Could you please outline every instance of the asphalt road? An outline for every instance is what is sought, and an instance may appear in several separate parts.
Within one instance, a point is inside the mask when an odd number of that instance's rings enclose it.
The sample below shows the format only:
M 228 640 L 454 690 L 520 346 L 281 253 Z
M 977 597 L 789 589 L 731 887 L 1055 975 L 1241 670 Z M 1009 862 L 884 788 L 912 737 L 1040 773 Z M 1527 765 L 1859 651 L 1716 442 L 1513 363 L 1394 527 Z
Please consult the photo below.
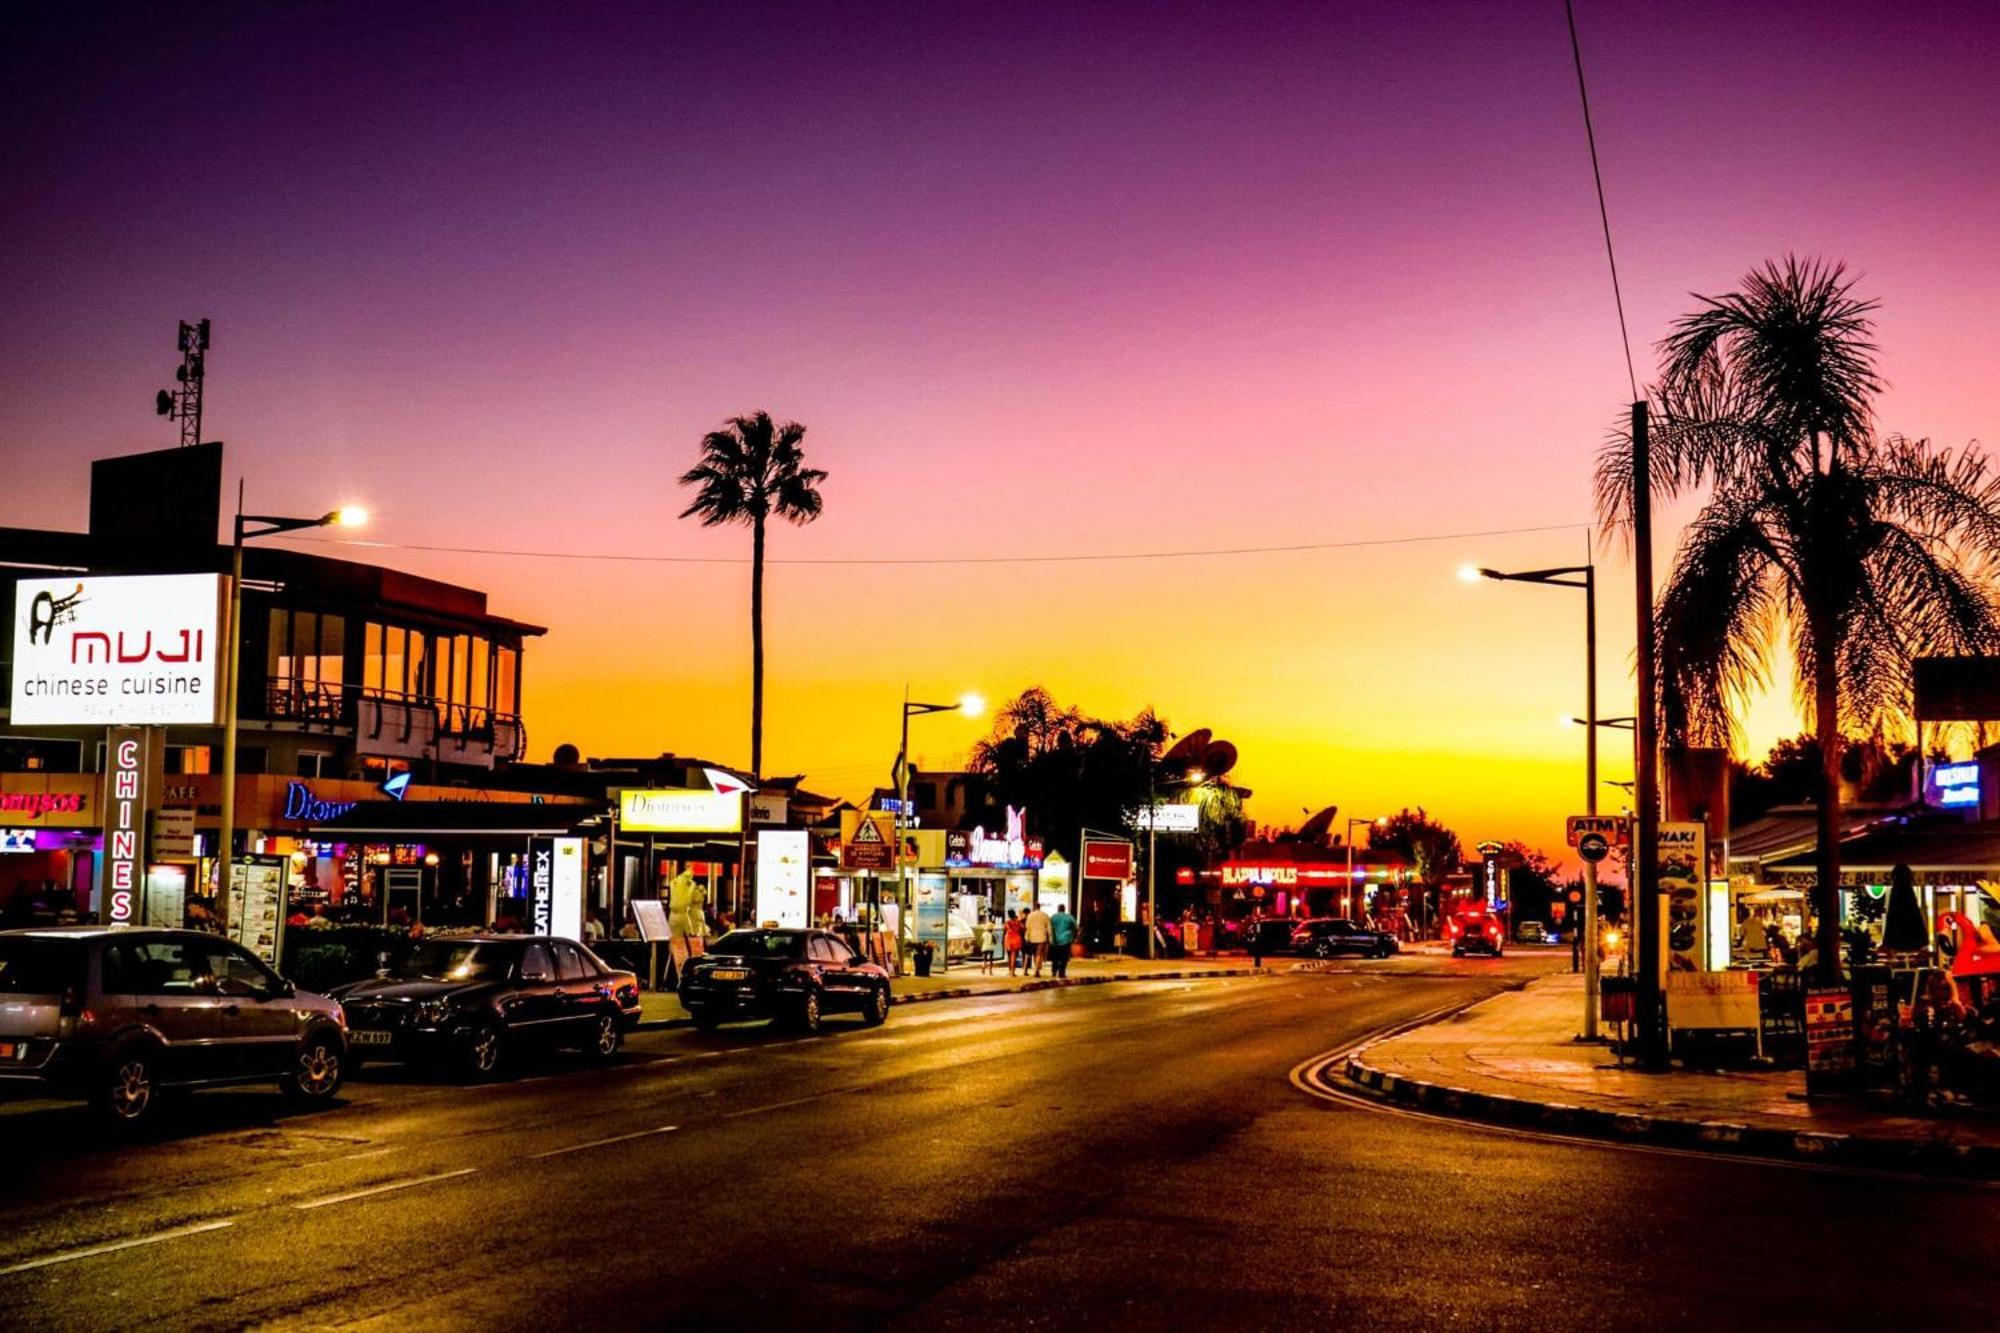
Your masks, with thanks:
M 814 1327 L 1638 1328 L 1991 1326 L 2000 1192 L 1971 1186 L 1540 1140 L 1315 1100 L 1286 1078 L 1299 1062 L 1440 1006 L 1481 996 L 1555 962 L 1516 954 L 1502 961 L 1413 957 L 1262 978 L 1126 984 L 898 1008 L 880 1031 L 836 1020 L 815 1040 L 750 1029 L 642 1034 L 610 1068 L 554 1057 L 515 1082 L 473 1087 L 398 1069 L 367 1070 L 336 1109 L 297 1115 L 261 1089 L 201 1094 L 151 1141 L 108 1145 L 79 1110 L 16 1107 L 0 1117 L 11 1166 L 0 1189 L 0 1326 L 43 1329 L 229 1327 Z

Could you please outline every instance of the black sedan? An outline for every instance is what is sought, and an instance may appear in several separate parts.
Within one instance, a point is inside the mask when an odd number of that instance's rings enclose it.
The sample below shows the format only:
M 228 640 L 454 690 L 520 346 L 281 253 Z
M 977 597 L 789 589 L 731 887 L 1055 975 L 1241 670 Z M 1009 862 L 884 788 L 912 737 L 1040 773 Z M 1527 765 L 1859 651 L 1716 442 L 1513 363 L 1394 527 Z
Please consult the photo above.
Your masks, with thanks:
M 392 973 L 334 990 L 346 1009 L 352 1063 L 368 1058 L 417 1061 L 454 1060 L 476 1075 L 496 1074 L 514 1052 L 526 1046 L 574 1046 L 602 1058 L 614 1054 L 640 1013 L 637 977 L 609 967 L 583 945 L 567 939 L 502 935 L 433 940 L 420 945 Z
M 1293 932 L 1291 945 L 1294 952 L 1324 959 L 1343 953 L 1378 958 L 1388 957 L 1398 952 L 1399 944 L 1393 934 L 1373 929 L 1343 918 L 1322 918 L 1302 922 Z
M 761 1019 L 790 1023 L 807 1032 L 818 1032 L 825 1014 L 836 1011 L 858 1012 L 868 1026 L 884 1022 L 891 1004 L 891 976 L 885 969 L 861 957 L 840 937 L 827 931 L 794 929 L 749 929 L 730 932 L 707 946 L 706 953 L 688 963 L 680 988 L 680 1001 L 697 1027 L 707 1031 L 730 1019 Z

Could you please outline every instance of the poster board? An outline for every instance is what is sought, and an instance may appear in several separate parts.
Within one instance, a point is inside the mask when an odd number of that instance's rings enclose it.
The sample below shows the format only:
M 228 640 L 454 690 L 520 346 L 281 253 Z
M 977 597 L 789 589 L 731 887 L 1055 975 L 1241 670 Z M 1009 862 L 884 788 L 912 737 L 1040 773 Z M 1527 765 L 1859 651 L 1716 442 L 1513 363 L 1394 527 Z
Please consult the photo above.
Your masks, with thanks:
M 667 942 L 671 936 L 666 905 L 661 899 L 632 899 L 629 904 L 635 925 L 642 940 L 648 943 Z
M 237 858 L 231 878 L 227 920 L 227 936 L 256 954 L 276 970 L 280 965 L 285 914 L 288 858 L 254 855 Z
M 802 929 L 810 926 L 810 834 L 807 830 L 761 829 L 757 834 L 756 889 L 756 920 L 760 923 L 774 923 L 780 927 Z
M 1804 1007 L 1807 1055 L 1807 1096 L 1845 1093 L 1853 1090 L 1855 1070 L 1854 1010 L 1852 994 L 1846 986 L 1827 988 L 1816 987 L 1807 989 Z
M 949 938 L 949 880 L 944 874 L 924 873 L 916 877 L 913 890 L 917 941 L 933 944 L 941 957 L 947 953 Z
M 1758 974 L 1747 970 L 1669 973 L 1666 992 L 1669 1027 L 1677 1031 L 1718 1030 L 1759 1032 L 1761 1028 Z
M 1660 955 L 1667 973 L 1703 970 L 1706 951 L 1705 918 L 1707 876 L 1706 827 L 1702 822 L 1664 821 L 1658 827 L 1657 883 L 1661 900 L 1666 906 L 1666 930 Z

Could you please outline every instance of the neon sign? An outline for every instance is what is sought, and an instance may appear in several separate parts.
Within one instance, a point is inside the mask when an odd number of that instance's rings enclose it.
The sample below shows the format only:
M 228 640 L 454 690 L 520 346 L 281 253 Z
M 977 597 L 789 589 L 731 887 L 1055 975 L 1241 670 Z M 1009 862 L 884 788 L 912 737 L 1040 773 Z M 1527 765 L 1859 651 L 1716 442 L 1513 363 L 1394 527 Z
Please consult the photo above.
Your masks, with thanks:
M 1946 807 L 1978 806 L 1981 798 L 1980 770 L 1977 761 L 1939 765 L 1931 770 L 1931 785 L 1936 794 L 1936 804 Z

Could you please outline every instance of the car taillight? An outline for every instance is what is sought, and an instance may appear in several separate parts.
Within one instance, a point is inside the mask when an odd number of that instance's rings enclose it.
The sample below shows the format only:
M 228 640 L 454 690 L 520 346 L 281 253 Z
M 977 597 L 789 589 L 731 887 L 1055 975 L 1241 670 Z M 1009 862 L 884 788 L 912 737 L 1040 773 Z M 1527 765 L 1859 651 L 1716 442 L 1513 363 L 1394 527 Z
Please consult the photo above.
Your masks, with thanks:
M 1447 923 L 1449 933 L 1454 936 L 1460 933 L 1462 928 L 1460 923 L 1456 920 L 1452 920 Z
M 1487 933 L 1493 937 L 1498 938 L 1500 934 L 1500 928 L 1497 922 L 1493 922 L 1488 924 Z

